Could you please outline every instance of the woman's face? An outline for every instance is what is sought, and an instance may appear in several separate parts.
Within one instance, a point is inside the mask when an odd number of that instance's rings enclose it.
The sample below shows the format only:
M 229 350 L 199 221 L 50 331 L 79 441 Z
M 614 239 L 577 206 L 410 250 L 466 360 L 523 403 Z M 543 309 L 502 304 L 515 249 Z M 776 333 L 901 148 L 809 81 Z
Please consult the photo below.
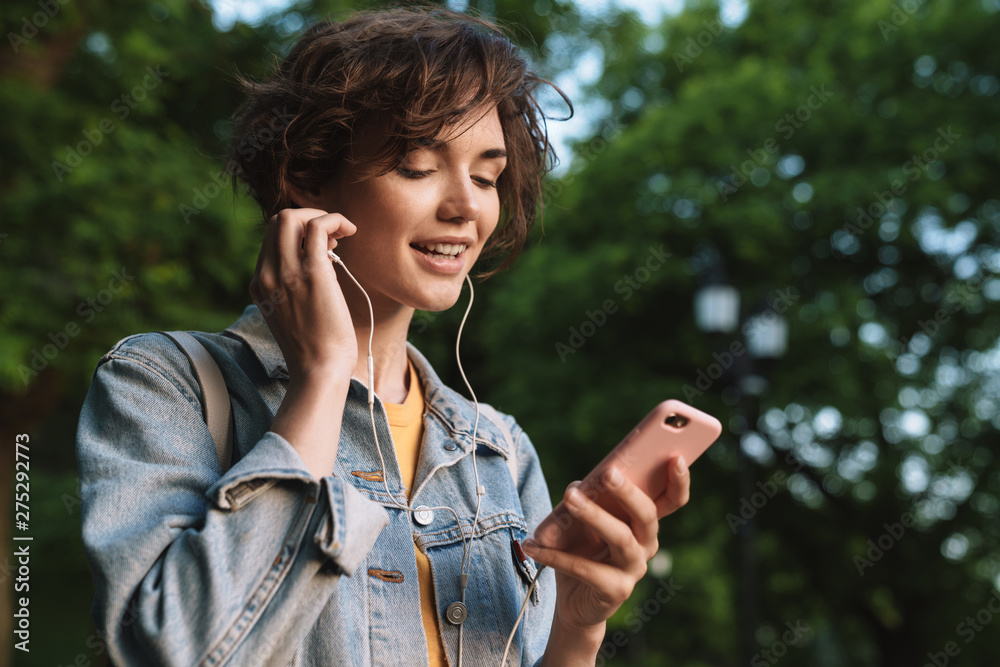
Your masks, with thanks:
M 406 155 L 399 169 L 355 184 L 348 173 L 322 192 L 321 203 L 325 211 L 341 213 L 358 227 L 356 234 L 340 240 L 336 253 L 368 293 L 374 305 L 387 299 L 419 310 L 436 311 L 448 309 L 457 302 L 467 275 L 499 222 L 500 207 L 496 183 L 506 164 L 505 142 L 495 106 L 478 120 L 474 114 Z M 381 144 L 382 137 L 375 130 L 362 137 L 357 148 L 361 156 L 372 154 Z

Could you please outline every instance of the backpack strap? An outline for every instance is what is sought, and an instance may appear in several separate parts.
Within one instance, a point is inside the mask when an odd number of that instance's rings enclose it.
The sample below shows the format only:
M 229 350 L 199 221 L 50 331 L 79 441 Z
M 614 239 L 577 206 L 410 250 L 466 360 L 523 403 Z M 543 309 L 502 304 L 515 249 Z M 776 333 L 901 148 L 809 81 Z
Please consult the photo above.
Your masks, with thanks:
M 479 410 L 481 415 L 485 416 L 496 425 L 503 435 L 508 446 L 509 454 L 506 461 L 516 489 L 518 484 L 518 468 L 515 444 L 512 434 L 506 423 L 497 410 L 487 403 L 479 403 Z
M 159 331 L 164 335 L 173 340 L 189 359 L 203 394 L 203 415 L 214 440 L 218 458 L 224 474 L 230 466 L 232 455 L 233 435 L 232 412 L 226 383 L 217 364 L 203 345 L 187 332 L 181 331 Z

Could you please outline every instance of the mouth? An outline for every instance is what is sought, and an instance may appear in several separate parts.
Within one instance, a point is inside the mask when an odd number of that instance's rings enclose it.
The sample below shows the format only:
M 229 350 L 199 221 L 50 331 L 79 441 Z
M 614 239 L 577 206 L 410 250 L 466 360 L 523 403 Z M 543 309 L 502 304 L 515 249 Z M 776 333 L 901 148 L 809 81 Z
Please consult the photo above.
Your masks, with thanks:
M 415 243 L 409 245 L 417 253 L 418 259 L 422 265 L 431 270 L 440 273 L 452 274 L 459 273 L 464 267 L 467 247 L 463 244 L 432 244 L 430 247 Z
M 418 242 L 409 245 L 416 250 L 429 256 L 447 259 L 453 259 L 463 255 L 468 246 L 464 244 L 432 243 L 428 244 Z

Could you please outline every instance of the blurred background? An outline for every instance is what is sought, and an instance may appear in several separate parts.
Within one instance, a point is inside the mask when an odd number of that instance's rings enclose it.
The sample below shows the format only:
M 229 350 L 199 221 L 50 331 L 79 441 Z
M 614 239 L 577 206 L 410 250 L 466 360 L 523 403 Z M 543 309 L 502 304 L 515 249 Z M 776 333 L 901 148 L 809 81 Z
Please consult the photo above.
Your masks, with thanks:
M 676 397 L 720 418 L 724 435 L 693 467 L 689 506 L 661 522 L 661 550 L 627 604 L 611 620 L 598 665 L 994 665 L 1000 652 L 1000 411 L 1000 192 L 999 0 L 877 0 L 575 3 L 552 0 L 472 0 L 447 4 L 504 20 L 539 71 L 565 88 L 577 108 L 571 121 L 548 123 L 562 162 L 546 181 L 545 216 L 518 262 L 480 287 L 462 342 L 464 365 L 480 399 L 516 416 L 538 449 L 555 500 L 660 400 Z M 74 441 L 80 407 L 98 358 L 125 335 L 162 329 L 222 331 L 251 303 L 247 290 L 259 247 L 256 206 L 228 188 L 223 159 L 238 99 L 233 73 L 260 76 L 316 19 L 382 3 L 39 0 L 0 6 L 5 45 L 0 48 L 0 198 L 0 429 L 2 433 L 0 665 L 102 665 L 106 655 L 89 615 L 93 589 L 81 546 Z M 14 533 L 14 441 L 22 433 L 30 435 L 30 653 L 13 650 Z M 410 336 L 451 386 L 463 388 L 452 347 L 467 297 L 448 313 L 417 313 Z M 554 94 L 546 102 L 553 119 L 567 115 Z

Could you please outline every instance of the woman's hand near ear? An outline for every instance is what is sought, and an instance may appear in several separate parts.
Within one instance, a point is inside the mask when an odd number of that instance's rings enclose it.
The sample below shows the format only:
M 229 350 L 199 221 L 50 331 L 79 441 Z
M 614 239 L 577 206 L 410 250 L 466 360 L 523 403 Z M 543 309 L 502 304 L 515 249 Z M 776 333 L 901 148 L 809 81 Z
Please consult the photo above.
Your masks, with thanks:
M 344 403 L 358 356 L 357 338 L 349 309 L 327 251 L 337 247 L 337 239 L 354 234 L 357 227 L 342 215 L 311 208 L 283 209 L 269 220 L 249 292 L 264 318 L 283 355 L 289 378 L 287 393 L 273 421 L 271 431 L 284 437 L 299 453 L 310 472 L 318 478 L 332 473 Z
M 354 234 L 357 227 L 340 214 L 309 208 L 283 209 L 269 220 L 249 292 L 261 311 L 284 356 L 290 380 L 311 373 L 336 369 L 353 371 L 357 363 L 358 349 L 354 326 L 335 270 L 327 252 L 337 247 L 337 239 Z

